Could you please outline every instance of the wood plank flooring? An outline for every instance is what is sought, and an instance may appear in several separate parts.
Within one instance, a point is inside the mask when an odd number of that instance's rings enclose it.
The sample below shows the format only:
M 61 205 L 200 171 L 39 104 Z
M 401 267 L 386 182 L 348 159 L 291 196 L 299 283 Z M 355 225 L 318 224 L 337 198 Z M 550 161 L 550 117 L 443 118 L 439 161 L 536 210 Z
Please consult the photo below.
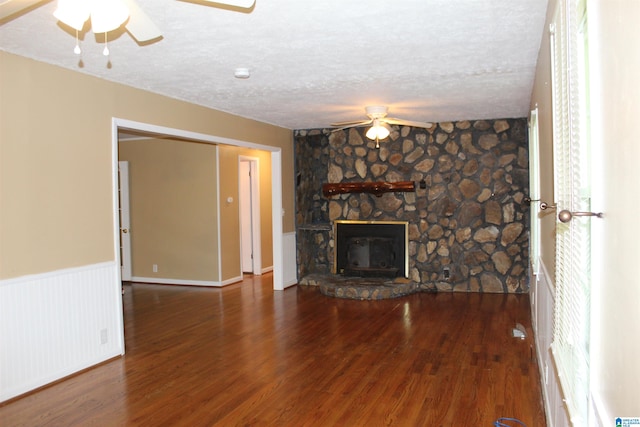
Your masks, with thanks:
M 113 426 L 457 426 L 490 427 L 498 417 L 517 417 L 529 427 L 545 427 L 540 384 L 533 343 L 528 295 L 425 293 L 384 301 L 353 301 L 322 296 L 316 288 L 296 287 L 273 293 L 270 273 L 263 276 L 247 276 L 243 283 L 218 289 L 139 284 L 124 286 L 126 355 L 0 406 L 0 426 L 76 425 Z M 528 334 L 524 340 L 513 338 L 511 331 L 517 322 L 525 326 Z

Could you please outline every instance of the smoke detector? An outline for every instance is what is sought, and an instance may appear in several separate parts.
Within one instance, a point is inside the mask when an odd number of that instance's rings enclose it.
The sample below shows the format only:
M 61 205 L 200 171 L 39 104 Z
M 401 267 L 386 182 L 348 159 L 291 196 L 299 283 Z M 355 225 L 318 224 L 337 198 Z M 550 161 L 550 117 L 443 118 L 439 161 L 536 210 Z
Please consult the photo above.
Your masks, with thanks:
M 250 70 L 247 68 L 236 68 L 234 72 L 235 79 L 236 78 L 241 79 L 248 79 L 250 76 Z

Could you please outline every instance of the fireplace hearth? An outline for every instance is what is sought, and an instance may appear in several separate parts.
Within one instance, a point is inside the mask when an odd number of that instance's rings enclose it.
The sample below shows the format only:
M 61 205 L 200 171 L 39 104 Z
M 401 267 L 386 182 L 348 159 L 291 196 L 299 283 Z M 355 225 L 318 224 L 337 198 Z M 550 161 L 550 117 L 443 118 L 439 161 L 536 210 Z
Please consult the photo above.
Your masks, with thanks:
M 408 223 L 399 221 L 359 221 L 339 220 L 334 222 L 335 255 L 334 266 L 334 273 L 346 276 L 391 278 L 398 277 L 408 277 L 408 258 L 407 254 L 408 238 Z
M 420 291 L 417 283 L 405 278 L 383 278 L 377 277 L 373 278 L 353 277 L 331 274 L 311 274 L 306 276 L 301 280 L 300 284 L 306 286 L 312 286 L 317 287 L 322 294 L 331 297 L 346 299 L 361 300 L 379 300 L 397 298 L 409 295 L 414 293 Z

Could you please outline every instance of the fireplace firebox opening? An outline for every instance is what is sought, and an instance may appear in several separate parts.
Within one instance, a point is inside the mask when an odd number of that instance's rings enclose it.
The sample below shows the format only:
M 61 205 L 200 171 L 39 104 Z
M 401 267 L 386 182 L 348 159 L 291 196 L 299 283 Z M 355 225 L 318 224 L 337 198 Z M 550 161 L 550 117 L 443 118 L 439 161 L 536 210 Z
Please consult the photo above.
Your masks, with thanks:
M 335 255 L 333 273 L 347 276 L 368 277 L 408 277 L 408 222 L 400 221 L 370 221 L 336 220 L 334 224 Z

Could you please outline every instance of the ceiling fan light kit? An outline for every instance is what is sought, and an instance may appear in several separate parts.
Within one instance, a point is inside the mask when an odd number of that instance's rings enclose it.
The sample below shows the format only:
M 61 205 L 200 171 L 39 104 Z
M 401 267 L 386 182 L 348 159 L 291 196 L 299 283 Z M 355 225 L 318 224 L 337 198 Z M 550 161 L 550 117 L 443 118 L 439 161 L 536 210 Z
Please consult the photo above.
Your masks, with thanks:
M 89 18 L 90 12 L 88 5 L 84 4 L 74 6 L 74 2 L 69 0 L 59 0 L 58 5 L 53 14 L 56 19 L 69 26 L 79 31 L 83 28 L 85 21 Z
M 129 11 L 125 4 L 119 0 L 93 0 L 91 14 L 92 31 L 99 33 L 105 33 L 119 28 L 129 17 Z
M 129 17 L 129 11 L 125 4 L 119 0 L 93 0 L 89 2 L 85 0 L 58 0 L 58 4 L 54 14 L 56 18 L 65 24 L 79 31 L 84 27 L 84 23 L 90 18 L 93 33 L 104 33 L 115 30 L 123 24 Z
M 107 33 L 122 27 L 140 44 L 156 41 L 162 38 L 162 33 L 152 20 L 142 9 L 135 0 L 57 0 L 57 5 L 53 14 L 55 18 L 64 24 L 76 30 L 76 45 L 73 53 L 81 54 L 79 43 L 79 33 L 83 31 L 87 21 L 91 19 L 91 29 L 94 34 L 104 33 L 105 42 L 104 55 L 108 56 Z M 0 0 L 0 20 L 12 19 L 26 12 L 47 2 L 42 0 Z M 201 0 L 201 4 L 225 8 L 250 11 L 255 5 L 255 0 Z
M 390 135 L 392 129 L 387 123 L 381 122 L 377 119 L 374 119 L 372 127 L 367 130 L 366 135 L 368 139 L 375 140 L 382 140 L 386 138 Z
M 93 33 L 104 33 L 105 37 L 105 46 L 103 52 L 104 56 L 109 56 L 109 52 L 107 40 L 107 33 L 120 27 L 129 17 L 129 11 L 126 5 L 120 0 L 94 0 L 90 1 L 82 0 L 58 0 L 57 7 L 53 14 L 55 18 L 76 30 L 76 45 L 73 52 L 78 55 L 82 53 L 79 44 L 78 32 L 82 30 L 86 21 L 91 19 L 91 25 Z
M 425 128 L 432 127 L 431 123 L 411 121 L 387 117 L 388 107 L 384 106 L 366 106 L 365 111 L 370 120 L 364 120 L 344 122 L 334 123 L 330 125 L 338 128 L 335 131 L 353 127 L 371 126 L 365 134 L 367 138 L 376 141 L 376 148 L 379 148 L 379 141 L 388 137 L 392 130 L 391 125 L 398 125 Z

